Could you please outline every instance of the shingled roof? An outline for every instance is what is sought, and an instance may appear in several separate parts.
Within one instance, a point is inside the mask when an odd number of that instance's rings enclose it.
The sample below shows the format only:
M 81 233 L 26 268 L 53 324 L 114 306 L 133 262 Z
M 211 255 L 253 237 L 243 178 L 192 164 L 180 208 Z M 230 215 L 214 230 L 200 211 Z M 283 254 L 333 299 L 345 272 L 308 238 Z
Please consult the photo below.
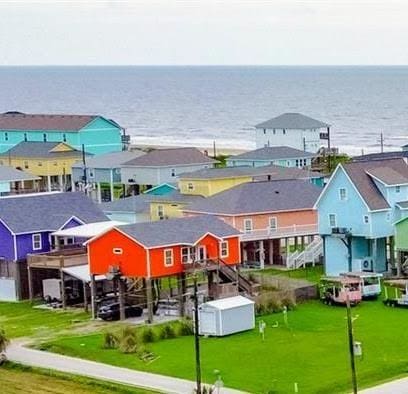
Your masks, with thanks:
M 236 236 L 241 233 L 231 226 L 221 220 L 211 216 L 203 215 L 204 216 L 188 217 L 165 220 L 154 222 L 125 225 L 118 227 L 121 231 L 138 241 L 148 248 L 179 244 L 186 245 L 193 245 L 206 234 L 210 233 L 220 238 L 224 238 L 232 236 Z
M 123 164 L 123 166 L 150 167 L 173 166 L 181 165 L 210 164 L 218 162 L 204 154 L 196 148 L 187 147 L 185 148 L 157 149 L 150 152 L 144 155 L 128 161 Z
M 234 156 L 228 158 L 229 161 L 238 160 L 258 160 L 271 161 L 281 159 L 311 158 L 315 157 L 316 155 L 312 153 L 299 150 L 291 147 L 285 146 L 277 146 L 275 147 L 265 147 L 247 152 Z
M 119 168 L 122 164 L 130 160 L 141 156 L 145 154 L 145 152 L 138 150 L 133 151 L 127 151 L 111 152 L 103 154 L 98 155 L 94 157 L 90 158 L 86 161 L 86 165 L 88 168 L 105 169 Z M 72 167 L 77 168 L 83 168 L 83 161 L 75 162 Z
M 41 131 L 60 130 L 68 132 L 78 131 L 84 127 L 99 116 L 95 115 L 81 115 L 37 114 L 28 114 L 17 112 L 7 112 L 0 115 L 0 130 L 5 130 L 9 131 L 18 130 L 37 130 Z
M 44 158 L 50 158 L 75 157 L 81 158 L 83 153 L 69 146 L 68 144 L 60 142 L 49 142 L 27 141 L 22 141 L 7 151 L 0 154 L 0 157 L 21 157 Z M 61 144 L 67 145 L 67 146 L 72 149 L 64 151 L 55 151 L 53 150 Z M 90 155 L 89 152 L 85 154 Z
M 40 177 L 36 176 L 24 171 L 18 170 L 12 167 L 8 166 L 0 165 L 0 182 L 8 182 L 27 181 L 40 179 Z
M 278 181 L 253 182 L 240 185 L 192 204 L 184 210 L 187 212 L 197 212 L 214 214 L 239 215 L 294 210 L 312 209 L 322 190 L 321 188 L 314 185 L 307 181 L 299 180 L 282 180 Z
M 264 129 L 314 129 L 325 128 L 330 127 L 330 125 L 299 113 L 286 113 L 258 124 L 254 127 Z
M 42 193 L 27 195 L 12 196 L 0 198 L 0 218 L 14 234 L 32 232 L 55 231 L 59 229 L 73 216 L 85 223 L 99 222 L 108 220 L 98 206 L 82 193 L 69 192 L 65 193 L 54 192 L 52 193 Z
M 370 173 L 375 173 L 380 174 L 383 179 L 388 179 L 394 181 L 396 176 L 400 179 L 408 179 L 408 167 L 404 160 L 405 159 L 389 159 L 387 160 L 379 160 L 356 162 L 354 162 L 342 165 L 345 171 L 370 209 L 375 210 L 387 209 L 391 207 L 381 192 L 376 185 Z

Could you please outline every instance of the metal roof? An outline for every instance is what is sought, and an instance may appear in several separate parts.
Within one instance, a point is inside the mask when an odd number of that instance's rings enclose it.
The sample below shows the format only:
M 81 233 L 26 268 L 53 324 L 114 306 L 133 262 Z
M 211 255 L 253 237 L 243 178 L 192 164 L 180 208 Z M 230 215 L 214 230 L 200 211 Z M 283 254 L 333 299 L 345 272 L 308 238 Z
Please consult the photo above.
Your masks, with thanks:
M 53 232 L 52 235 L 62 237 L 70 237 L 87 238 L 91 238 L 100 234 L 113 227 L 125 224 L 124 222 L 116 221 L 104 221 L 102 222 L 90 223 Z
M 48 231 L 55 231 L 59 229 L 74 216 L 85 223 L 99 222 L 108 220 L 98 206 L 82 193 L 68 192 L 64 193 L 58 192 L 52 192 L 50 193 L 42 193 L 13 196 L 9 196 L 0 198 L 0 218 L 11 231 L 15 233 L 24 233 Z
M 207 302 L 200 305 L 200 308 L 208 306 L 219 310 L 225 310 L 240 307 L 240 306 L 253 305 L 254 303 L 255 302 L 245 297 L 238 295 L 239 296 L 230 297 Z
M 330 125 L 299 113 L 285 113 L 273 118 L 268 120 L 264 122 L 260 123 L 255 126 L 256 128 L 273 129 L 314 129 L 325 128 L 330 127 Z
M 254 150 L 240 154 L 235 156 L 231 156 L 227 159 L 228 161 L 241 160 L 260 160 L 271 161 L 281 159 L 311 158 L 315 157 L 316 155 L 312 153 L 303 151 L 293 148 L 286 146 L 276 146 L 274 147 L 266 147 Z
M 87 159 L 86 162 L 86 167 L 90 168 L 101 169 L 107 169 L 118 168 L 124 163 L 130 160 L 141 156 L 146 153 L 142 151 L 137 150 L 133 151 L 128 151 L 112 152 L 98 155 Z M 82 161 L 77 161 L 79 162 L 74 163 L 73 168 L 84 168 Z
M 62 268 L 62 271 L 71 276 L 84 282 L 90 282 L 91 280 L 89 269 L 89 265 L 88 264 L 84 264 L 82 265 L 74 266 Z M 105 280 L 107 276 L 103 275 L 96 275 L 94 280 L 98 281 Z
M 192 204 L 184 210 L 188 212 L 197 212 L 213 214 L 219 214 L 234 215 L 295 210 L 312 209 L 318 198 L 322 190 L 321 188 L 312 184 L 308 181 L 300 180 L 280 180 L 278 181 L 269 181 L 245 183 L 214 195 Z
M 11 182 L 24 181 L 37 180 L 41 178 L 24 171 L 15 169 L 15 168 L 9 166 L 5 166 L 1 165 L 0 168 L 0 182 Z
M 216 163 L 217 161 L 209 157 L 196 148 L 190 147 L 184 148 L 157 149 L 147 153 L 144 155 L 128 161 L 123 164 L 123 166 L 149 167 L 172 166 L 183 165 L 206 164 Z
M 237 236 L 241 233 L 231 226 L 221 220 L 211 216 L 203 215 L 202 216 L 188 217 L 164 220 L 154 222 L 140 223 L 120 226 L 117 228 L 148 248 L 179 244 L 186 245 L 193 245 L 206 234 L 210 233 L 217 237 L 222 238 L 232 236 Z

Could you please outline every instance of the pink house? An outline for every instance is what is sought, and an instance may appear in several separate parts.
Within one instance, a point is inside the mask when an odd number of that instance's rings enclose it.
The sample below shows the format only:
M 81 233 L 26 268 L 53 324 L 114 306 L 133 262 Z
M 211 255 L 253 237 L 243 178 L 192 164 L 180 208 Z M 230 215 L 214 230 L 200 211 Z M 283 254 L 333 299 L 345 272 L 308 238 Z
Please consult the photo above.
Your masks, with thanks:
M 285 265 L 289 268 L 298 267 L 308 262 L 315 262 L 320 256 L 322 252 L 322 244 L 318 235 L 317 220 L 317 212 L 313 207 L 322 189 L 305 180 L 281 180 L 273 181 L 254 182 L 243 184 L 192 204 L 184 211 L 184 215 L 215 215 L 242 232 L 241 239 L 241 254 L 243 262 L 252 265 L 258 265 L 263 268 L 265 264 L 276 265 Z

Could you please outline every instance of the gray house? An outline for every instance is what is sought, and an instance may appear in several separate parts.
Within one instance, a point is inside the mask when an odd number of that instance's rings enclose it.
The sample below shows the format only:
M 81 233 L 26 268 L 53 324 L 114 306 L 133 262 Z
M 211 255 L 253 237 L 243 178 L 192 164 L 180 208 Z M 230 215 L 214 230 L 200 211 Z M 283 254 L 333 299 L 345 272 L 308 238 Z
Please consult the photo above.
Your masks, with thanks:
M 0 196 L 23 192 L 26 191 L 36 191 L 36 182 L 41 178 L 26 172 L 13 168 L 13 167 L 1 165 L 0 168 Z
M 249 166 L 256 167 L 270 165 L 272 164 L 285 167 L 310 168 L 312 159 L 317 155 L 312 153 L 285 146 L 276 146 L 272 147 L 265 147 L 254 150 L 237 155 L 229 157 L 226 162 L 228 167 L 237 166 Z
M 134 151 L 124 151 L 108 153 L 85 159 L 85 165 L 83 161 L 79 161 L 72 166 L 72 190 L 86 190 L 88 195 L 94 200 L 99 202 L 104 201 L 112 201 L 124 194 L 124 190 L 121 174 L 121 165 L 126 162 L 146 154 L 138 149 Z
M 197 148 L 186 147 L 188 148 L 180 148 L 162 149 L 154 150 L 140 157 L 135 158 L 128 161 L 122 165 L 122 182 L 129 185 L 148 185 L 153 186 L 165 183 L 172 183 L 176 181 L 179 174 L 199 170 L 205 168 L 213 168 L 217 161 L 200 152 Z

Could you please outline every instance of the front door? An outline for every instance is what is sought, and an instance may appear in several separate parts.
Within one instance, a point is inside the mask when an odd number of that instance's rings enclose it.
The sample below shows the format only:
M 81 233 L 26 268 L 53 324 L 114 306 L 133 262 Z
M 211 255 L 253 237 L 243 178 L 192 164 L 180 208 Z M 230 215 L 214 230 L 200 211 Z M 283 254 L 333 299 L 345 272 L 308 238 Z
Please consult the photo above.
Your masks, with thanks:
M 197 249 L 197 257 L 198 261 L 203 261 L 207 259 L 206 254 L 206 250 L 205 246 L 198 246 Z

